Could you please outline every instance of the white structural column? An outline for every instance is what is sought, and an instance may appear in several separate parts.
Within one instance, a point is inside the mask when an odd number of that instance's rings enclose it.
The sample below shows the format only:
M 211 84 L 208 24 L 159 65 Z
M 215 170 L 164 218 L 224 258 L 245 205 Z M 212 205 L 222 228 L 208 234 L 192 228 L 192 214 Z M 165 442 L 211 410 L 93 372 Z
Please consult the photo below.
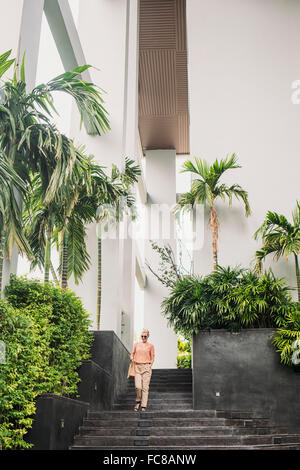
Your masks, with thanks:
M 96 67 L 90 70 L 92 81 L 104 90 L 104 105 L 108 112 L 111 130 L 101 137 L 88 136 L 84 130 L 78 132 L 78 114 L 74 111 L 71 133 L 79 143 L 85 143 L 88 152 L 94 155 L 96 161 L 110 169 L 113 163 L 124 170 L 125 155 L 134 158 L 137 127 L 137 29 L 138 1 L 118 0 L 113 2 L 106 0 L 90 0 L 88 8 L 84 1 L 80 3 L 78 28 L 79 36 L 86 62 Z M 133 332 L 134 249 L 130 240 L 119 238 L 117 233 L 116 239 L 104 239 L 102 243 L 102 300 L 100 330 L 113 330 L 121 338 L 123 329 L 122 324 L 122 309 L 125 313 L 127 322 L 124 337 L 127 347 L 131 347 Z M 82 282 L 77 287 L 71 280 L 70 287 L 82 297 L 84 304 L 92 317 L 94 329 L 96 325 L 97 277 L 97 241 L 95 227 L 91 227 L 87 239 L 87 247 L 92 259 L 92 268 L 84 277 Z M 121 225 L 120 234 L 124 230 Z
M 25 64 L 26 82 L 28 90 L 31 90 L 35 85 L 37 66 L 39 47 L 42 17 L 43 12 L 44 0 L 13 0 L 9 2 L 4 0 L 0 0 L 0 4 L 2 23 L 0 31 L 0 39 L 1 49 L 0 54 L 12 49 L 11 58 L 22 59 L 25 52 Z M 10 273 L 17 273 L 18 251 L 14 245 L 11 260 L 5 259 L 3 269 L 3 289 L 9 281 Z
M 176 154 L 175 150 L 154 150 L 146 152 L 146 177 L 148 194 L 147 209 L 147 239 L 145 241 L 145 258 L 155 272 L 157 269 L 160 259 L 157 253 L 153 251 L 149 240 L 152 240 L 161 245 L 170 244 L 175 249 L 175 240 L 174 217 L 170 212 L 171 208 L 176 202 Z M 164 297 L 168 296 L 168 290 L 147 270 L 147 282 L 144 294 L 144 316 L 145 328 L 148 328 L 150 332 L 150 341 L 154 344 L 156 352 L 156 357 L 154 365 L 155 368 L 176 368 L 177 364 L 177 337 L 173 330 L 167 326 L 167 321 L 161 312 L 161 303 Z
M 299 196 L 300 150 L 300 137 L 299 130 L 300 106 L 292 103 L 292 82 L 300 79 L 300 62 L 294 59 L 299 56 L 300 30 L 300 2 L 237 0 L 187 0 L 187 12 L 188 60 L 191 156 L 206 158 L 210 163 L 236 151 L 242 169 L 229 171 L 223 181 L 228 184 L 237 183 L 247 190 L 253 215 L 246 220 L 242 203 L 234 201 L 231 209 L 221 201 L 216 208 L 220 218 L 219 263 L 224 266 L 240 264 L 245 267 L 249 266 L 260 243 L 254 241 L 253 235 L 269 210 L 285 214 L 289 217 Z M 195 254 L 195 271 L 206 273 L 212 269 L 212 249 L 209 229 L 205 226 L 206 241 L 203 249 Z M 270 258 L 267 264 L 271 263 L 276 274 L 287 277 L 291 286 L 295 285 L 294 264 L 292 259 L 287 263 L 283 258 L 277 263 Z
M 139 0 L 129 0 L 127 10 L 127 31 L 126 40 L 127 44 L 126 57 L 125 92 L 125 113 L 123 138 L 124 154 L 132 160 L 137 160 L 138 148 L 138 32 Z M 121 307 L 123 312 L 123 323 L 121 333 L 121 338 L 127 348 L 131 350 L 134 338 L 134 322 L 135 278 L 135 257 L 136 259 L 134 236 L 134 228 L 128 215 L 123 225 L 123 233 L 124 237 L 121 241 L 122 251 L 121 249 L 122 256 L 121 260 L 122 266 L 120 285 L 121 289 Z

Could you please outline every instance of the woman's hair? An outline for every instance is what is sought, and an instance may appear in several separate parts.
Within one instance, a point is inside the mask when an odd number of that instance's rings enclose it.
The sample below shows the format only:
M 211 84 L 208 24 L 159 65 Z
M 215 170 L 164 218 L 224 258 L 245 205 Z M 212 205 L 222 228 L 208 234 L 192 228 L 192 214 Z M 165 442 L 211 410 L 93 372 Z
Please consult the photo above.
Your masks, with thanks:
M 142 331 L 142 335 L 143 333 L 146 334 L 149 338 L 150 335 L 149 330 L 144 328 Z

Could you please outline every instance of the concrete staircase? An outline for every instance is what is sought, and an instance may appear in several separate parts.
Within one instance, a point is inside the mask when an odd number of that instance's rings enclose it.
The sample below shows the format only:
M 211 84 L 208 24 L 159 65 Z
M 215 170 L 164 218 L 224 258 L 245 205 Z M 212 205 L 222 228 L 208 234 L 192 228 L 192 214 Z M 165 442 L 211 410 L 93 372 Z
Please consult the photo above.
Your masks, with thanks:
M 183 369 L 153 369 L 147 411 L 142 413 L 133 411 L 135 400 L 134 382 L 131 378 L 128 382 L 127 390 L 118 400 L 112 411 L 97 411 L 89 412 L 73 441 L 72 450 L 107 449 L 208 449 L 216 450 L 233 449 L 241 449 L 300 450 L 300 435 L 289 434 L 287 428 L 271 426 L 268 417 L 256 417 L 250 412 L 233 411 L 229 412 L 212 410 L 193 410 L 192 403 L 192 371 Z

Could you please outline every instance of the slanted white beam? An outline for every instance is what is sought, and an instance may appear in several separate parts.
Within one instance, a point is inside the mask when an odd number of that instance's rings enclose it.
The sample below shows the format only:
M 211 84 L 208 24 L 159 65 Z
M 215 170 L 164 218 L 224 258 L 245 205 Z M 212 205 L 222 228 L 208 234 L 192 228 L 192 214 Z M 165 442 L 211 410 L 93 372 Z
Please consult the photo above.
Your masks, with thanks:
M 29 92 L 36 84 L 36 78 L 37 68 L 39 49 L 41 30 L 43 10 L 44 6 L 44 0 L 24 0 L 23 5 L 19 42 L 19 57 L 17 58 L 21 63 L 24 53 L 25 55 L 25 63 L 26 85 Z
M 145 204 L 147 203 L 147 196 L 148 198 L 144 174 L 143 173 L 142 161 L 143 155 L 142 149 L 140 135 L 138 131 L 138 144 L 137 159 L 141 169 L 141 174 L 139 177 L 138 182 L 137 184 L 140 197 L 142 203 Z
M 142 262 L 140 252 L 137 243 L 135 243 L 135 261 L 136 259 L 135 266 L 135 274 L 140 288 L 143 289 L 146 287 L 147 282 L 147 278 L 145 272 L 144 266 Z
M 44 11 L 55 42 L 65 70 L 69 71 L 77 67 L 77 66 L 86 64 L 85 58 L 71 9 L 67 0 L 45 0 Z M 87 70 L 84 77 L 90 80 L 90 76 Z
M 79 36 L 68 0 L 44 0 L 44 11 L 51 31 L 64 67 L 66 71 L 70 71 L 81 65 L 85 65 L 87 62 L 85 58 Z M 82 78 L 88 82 L 92 81 L 89 71 L 87 70 L 82 73 Z M 88 134 L 92 134 L 88 122 L 84 122 L 85 127 Z

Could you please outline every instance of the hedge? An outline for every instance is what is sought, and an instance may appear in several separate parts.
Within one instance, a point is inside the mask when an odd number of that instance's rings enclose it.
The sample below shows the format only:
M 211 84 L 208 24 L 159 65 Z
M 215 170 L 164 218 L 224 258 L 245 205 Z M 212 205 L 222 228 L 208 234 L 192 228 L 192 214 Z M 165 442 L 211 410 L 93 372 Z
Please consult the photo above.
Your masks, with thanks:
M 74 293 L 69 290 L 64 291 L 59 287 L 49 282 L 44 283 L 34 280 L 29 280 L 11 275 L 10 284 L 5 288 L 6 299 L 0 302 L 1 321 L 0 328 L 0 338 L 6 345 L 6 364 L 0 364 L 0 386 L 1 390 L 0 407 L 0 442 L 4 449 L 24 448 L 29 447 L 23 438 L 32 424 L 32 417 L 35 411 L 35 402 L 38 395 L 45 392 L 72 397 L 76 397 L 79 382 L 78 369 L 83 359 L 89 358 L 92 336 L 88 329 L 90 325 L 88 314 L 83 307 L 81 301 Z

